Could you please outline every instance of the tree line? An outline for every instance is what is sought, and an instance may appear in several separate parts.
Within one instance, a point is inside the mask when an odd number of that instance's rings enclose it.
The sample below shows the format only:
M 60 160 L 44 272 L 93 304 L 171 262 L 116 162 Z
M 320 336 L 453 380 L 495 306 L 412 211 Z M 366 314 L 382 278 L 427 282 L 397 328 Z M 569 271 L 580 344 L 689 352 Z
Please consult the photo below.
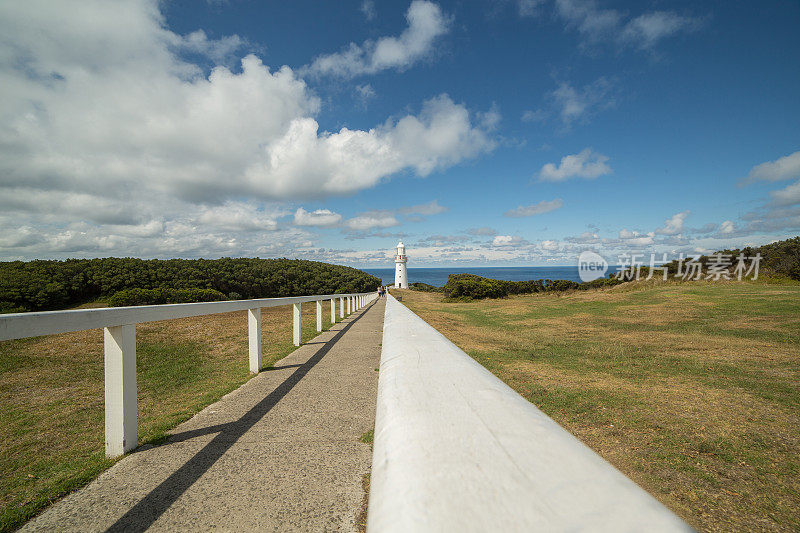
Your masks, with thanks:
M 221 299 L 244 299 L 374 291 L 382 280 L 354 268 L 307 260 L 246 258 L 145 260 L 134 258 L 110 258 L 97 259 L 40 260 L 0 262 L 0 312 L 17 312 L 62 309 L 101 299 L 120 305 L 133 305 Z M 118 293 L 123 293 L 115 299 L 111 299 Z

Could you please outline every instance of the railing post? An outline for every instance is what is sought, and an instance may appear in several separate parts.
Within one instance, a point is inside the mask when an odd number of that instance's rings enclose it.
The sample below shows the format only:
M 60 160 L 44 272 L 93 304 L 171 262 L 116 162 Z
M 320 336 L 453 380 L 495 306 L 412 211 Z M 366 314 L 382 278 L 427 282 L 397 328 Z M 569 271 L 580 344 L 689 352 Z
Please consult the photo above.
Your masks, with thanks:
M 124 325 L 104 328 L 105 413 L 105 454 L 109 457 L 117 457 L 137 447 L 137 400 L 135 324 Z
M 322 313 L 322 301 L 317 300 L 316 303 L 316 320 L 317 332 L 321 332 L 323 328 Z
M 340 304 L 340 318 L 344 318 L 345 314 L 344 303 L 344 298 L 342 297 L 339 298 Z
M 348 296 L 347 299 L 347 313 L 349 316 L 352 312 L 352 296 Z
M 293 344 L 296 346 L 300 346 L 300 329 L 301 307 L 301 303 L 292 304 L 293 312 Z
M 262 339 L 261 322 L 261 308 L 256 308 L 252 309 L 248 309 L 248 327 L 249 349 L 249 372 L 256 373 L 260 372 L 262 364 L 261 344 Z
M 332 325 L 336 323 L 336 313 L 335 298 L 331 298 L 330 304 L 331 310 L 331 323 Z

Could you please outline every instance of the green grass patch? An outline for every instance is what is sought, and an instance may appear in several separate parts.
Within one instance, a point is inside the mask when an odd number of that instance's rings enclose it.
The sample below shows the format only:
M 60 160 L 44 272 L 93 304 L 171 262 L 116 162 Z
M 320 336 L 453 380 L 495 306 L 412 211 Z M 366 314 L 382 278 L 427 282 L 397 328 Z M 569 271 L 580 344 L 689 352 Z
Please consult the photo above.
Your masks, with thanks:
M 374 430 L 369 430 L 360 437 L 360 442 L 368 444 L 372 444 L 374 439 Z
M 441 295 L 403 291 L 405 305 L 439 329 L 467 353 L 699 529 L 749 530 L 758 524 L 785 530 L 800 529 L 800 434 L 797 429 L 800 418 L 800 283 L 754 282 L 631 283 L 608 289 L 555 294 L 544 293 L 477 302 L 444 303 Z

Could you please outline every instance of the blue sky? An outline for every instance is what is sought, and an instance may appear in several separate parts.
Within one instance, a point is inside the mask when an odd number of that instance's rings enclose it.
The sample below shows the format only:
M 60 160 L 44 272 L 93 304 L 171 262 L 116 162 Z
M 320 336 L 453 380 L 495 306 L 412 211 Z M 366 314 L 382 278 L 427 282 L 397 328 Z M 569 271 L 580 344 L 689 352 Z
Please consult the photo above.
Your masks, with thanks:
M 583 0 L 260 2 L 238 1 L 4 2 L 0 14 L 0 259 L 124 256 L 155 257 L 285 256 L 372 267 L 388 266 L 398 238 L 407 243 L 410 266 L 575 264 L 579 251 L 593 249 L 613 260 L 621 253 L 694 254 L 727 247 L 766 243 L 800 234 L 800 5 L 796 2 L 620 2 Z

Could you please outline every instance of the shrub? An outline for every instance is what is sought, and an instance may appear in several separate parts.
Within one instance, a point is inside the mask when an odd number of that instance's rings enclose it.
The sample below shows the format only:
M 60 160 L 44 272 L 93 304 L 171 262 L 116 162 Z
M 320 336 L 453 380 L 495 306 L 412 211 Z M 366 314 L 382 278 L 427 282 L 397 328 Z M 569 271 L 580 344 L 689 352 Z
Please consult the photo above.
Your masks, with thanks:
M 409 284 L 409 289 L 424 292 L 442 292 L 443 288 L 420 282 L 416 282 Z
M 603 278 L 584 283 L 567 280 L 554 280 L 546 279 L 522 281 L 508 281 L 486 278 L 471 274 L 455 274 L 449 276 L 447 283 L 443 289 L 449 301 L 468 301 L 473 299 L 496 298 L 517 294 L 529 294 L 539 292 L 556 292 L 572 290 L 583 290 L 617 285 L 624 282 L 615 278 Z
M 499 280 L 490 279 L 471 274 L 452 274 L 448 276 L 448 281 L 444 288 L 445 295 L 449 298 L 455 299 L 467 297 L 475 299 L 504 297 L 509 294 L 507 286 Z

